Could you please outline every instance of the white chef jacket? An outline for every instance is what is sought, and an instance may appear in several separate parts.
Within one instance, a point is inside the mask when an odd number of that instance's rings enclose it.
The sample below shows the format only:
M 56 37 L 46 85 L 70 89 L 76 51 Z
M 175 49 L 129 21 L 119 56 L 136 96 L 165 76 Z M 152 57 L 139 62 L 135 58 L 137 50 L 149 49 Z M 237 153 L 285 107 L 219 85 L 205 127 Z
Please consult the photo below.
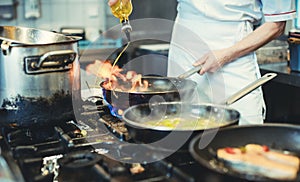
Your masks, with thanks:
M 259 23 L 263 20 L 267 22 L 283 21 L 293 19 L 296 13 L 292 8 L 291 0 L 178 0 L 178 13 L 175 21 L 169 53 L 168 68 L 168 76 L 177 76 L 191 68 L 193 63 L 200 58 L 208 51 L 220 49 L 228 47 L 239 41 L 253 31 L 253 25 Z M 206 73 L 202 76 L 198 74 L 195 74 L 189 78 L 198 83 L 197 92 L 193 98 L 193 102 L 200 102 L 219 103 L 261 76 L 259 70 L 255 53 L 251 53 L 233 61 L 229 64 L 225 64 L 221 69 L 214 73 Z M 255 90 L 230 106 L 240 112 L 241 116 L 239 124 L 258 124 L 263 123 L 265 107 L 261 88 Z

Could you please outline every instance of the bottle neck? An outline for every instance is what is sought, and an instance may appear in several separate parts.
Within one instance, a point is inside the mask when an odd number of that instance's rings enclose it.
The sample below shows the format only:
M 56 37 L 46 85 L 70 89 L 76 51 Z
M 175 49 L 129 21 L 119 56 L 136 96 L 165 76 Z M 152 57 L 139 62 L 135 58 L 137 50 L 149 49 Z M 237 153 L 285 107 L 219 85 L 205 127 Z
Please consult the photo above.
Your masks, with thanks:
M 120 19 L 120 23 L 123 24 L 123 22 L 129 22 L 129 21 L 128 17 L 121 17 Z
M 132 32 L 132 28 L 129 22 L 129 20 L 124 20 L 126 21 L 122 21 L 122 29 L 121 27 L 122 32 L 124 32 L 128 40 L 129 43 L 131 41 L 130 34 L 131 30 Z
M 124 19 L 120 19 L 120 21 L 122 25 L 127 24 L 129 24 L 129 19 L 127 18 L 122 18 Z

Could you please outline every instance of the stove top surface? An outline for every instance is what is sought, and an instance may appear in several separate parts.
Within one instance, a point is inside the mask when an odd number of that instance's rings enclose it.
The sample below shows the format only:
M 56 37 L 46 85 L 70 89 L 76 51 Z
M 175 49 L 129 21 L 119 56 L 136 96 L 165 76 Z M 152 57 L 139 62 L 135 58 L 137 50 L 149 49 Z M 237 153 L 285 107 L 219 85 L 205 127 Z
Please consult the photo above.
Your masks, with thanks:
M 142 163 L 124 162 L 124 161 L 134 159 L 136 154 L 123 152 L 126 147 L 121 141 L 130 140 L 126 128 L 120 120 L 110 115 L 107 106 L 97 106 L 85 105 L 85 110 L 78 121 L 67 121 L 58 126 L 50 126 L 26 128 L 2 128 L 1 131 L 0 143 L 2 155 L 0 162 L 3 161 L 2 169 L 4 175 L 0 175 L 0 179 L 8 181 L 40 182 L 45 181 L 68 181 L 72 182 L 81 181 L 174 181 L 195 181 L 192 177 L 182 172 L 170 163 L 164 160 L 148 163 Z M 151 153 L 150 157 L 156 157 Z M 117 158 L 123 161 L 115 160 Z
M 104 104 L 92 104 L 83 105 L 84 111 L 76 122 L 72 121 L 63 122 L 58 126 L 49 126 L 26 128 L 1 128 L 0 139 L 1 154 L 0 159 L 0 181 L 36 182 L 61 181 L 65 182 L 94 181 L 118 181 L 122 182 L 133 181 L 137 182 L 160 181 L 205 181 L 213 182 L 224 181 L 224 177 L 218 175 L 205 170 L 198 165 L 187 151 L 178 151 L 167 157 L 163 157 L 164 153 L 145 146 L 140 147 L 139 150 L 132 149 L 130 143 L 131 139 L 123 122 L 119 119 L 111 115 L 108 107 Z

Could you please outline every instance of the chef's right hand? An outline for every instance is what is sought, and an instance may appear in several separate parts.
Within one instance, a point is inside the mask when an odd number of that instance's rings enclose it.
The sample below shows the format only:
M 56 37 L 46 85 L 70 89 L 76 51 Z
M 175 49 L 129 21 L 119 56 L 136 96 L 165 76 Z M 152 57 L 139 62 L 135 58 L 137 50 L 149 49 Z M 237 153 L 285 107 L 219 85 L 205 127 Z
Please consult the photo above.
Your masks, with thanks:
M 118 0 L 109 0 L 108 3 L 109 6 L 112 6 L 118 2 Z
M 214 50 L 207 53 L 194 63 L 193 66 L 203 65 L 199 73 L 201 75 L 202 75 L 207 72 L 211 72 L 212 73 L 217 71 L 227 63 L 233 60 L 231 53 L 231 50 L 230 52 L 228 47 L 227 49 Z

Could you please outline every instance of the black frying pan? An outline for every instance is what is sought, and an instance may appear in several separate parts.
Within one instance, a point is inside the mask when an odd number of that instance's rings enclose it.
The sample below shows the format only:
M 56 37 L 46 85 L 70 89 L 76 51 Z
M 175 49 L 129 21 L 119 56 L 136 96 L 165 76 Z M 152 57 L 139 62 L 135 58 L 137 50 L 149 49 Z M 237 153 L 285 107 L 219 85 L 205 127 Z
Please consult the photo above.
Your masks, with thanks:
M 195 90 L 197 83 L 191 80 L 186 79 L 200 70 L 202 66 L 198 65 L 185 72 L 177 77 L 164 77 L 150 76 L 142 77 L 142 83 L 146 80 L 149 84 L 148 90 L 144 91 L 137 91 L 139 90 L 131 91 L 127 91 L 106 89 L 104 85 L 105 85 L 107 81 L 102 82 L 100 85 L 102 87 L 104 100 L 109 104 L 110 108 L 111 114 L 117 117 L 121 118 L 123 111 L 124 111 L 131 106 L 145 103 L 149 103 L 150 99 L 155 98 L 156 102 L 161 101 L 182 101 L 191 96 Z M 118 80 L 119 87 L 127 88 L 131 88 L 131 83 Z M 156 98 L 153 96 L 157 96 Z
M 238 173 L 223 165 L 218 159 L 217 161 L 215 152 L 220 148 L 227 147 L 236 147 L 245 146 L 246 144 L 253 143 L 269 146 L 271 148 L 291 152 L 299 156 L 300 154 L 300 126 L 287 124 L 266 124 L 262 125 L 236 126 L 229 128 L 224 128 L 218 131 L 218 132 L 210 143 L 204 148 L 200 141 L 203 141 L 211 137 L 211 133 L 207 133 L 203 135 L 199 135 L 192 139 L 189 148 L 190 153 L 199 164 L 210 171 L 216 173 L 216 175 L 221 175 L 224 179 L 232 181 L 273 181 L 275 180 L 270 180 L 261 176 L 257 176 Z M 299 174 L 298 176 L 297 181 L 300 181 Z
M 170 77 L 162 77 L 148 76 L 142 78 L 142 81 L 147 80 L 149 84 L 148 91 L 126 91 L 106 89 L 102 86 L 106 83 L 102 82 L 100 85 L 102 88 L 104 100 L 108 103 L 111 108 L 111 112 L 113 115 L 121 118 L 122 112 L 131 106 L 137 105 L 138 104 L 149 103 L 150 99 L 158 101 L 176 101 L 183 100 L 187 97 L 191 96 L 195 90 L 196 86 L 196 82 L 187 79 L 183 79 Z M 126 85 L 127 83 L 120 83 Z M 132 85 L 129 82 L 130 87 Z

